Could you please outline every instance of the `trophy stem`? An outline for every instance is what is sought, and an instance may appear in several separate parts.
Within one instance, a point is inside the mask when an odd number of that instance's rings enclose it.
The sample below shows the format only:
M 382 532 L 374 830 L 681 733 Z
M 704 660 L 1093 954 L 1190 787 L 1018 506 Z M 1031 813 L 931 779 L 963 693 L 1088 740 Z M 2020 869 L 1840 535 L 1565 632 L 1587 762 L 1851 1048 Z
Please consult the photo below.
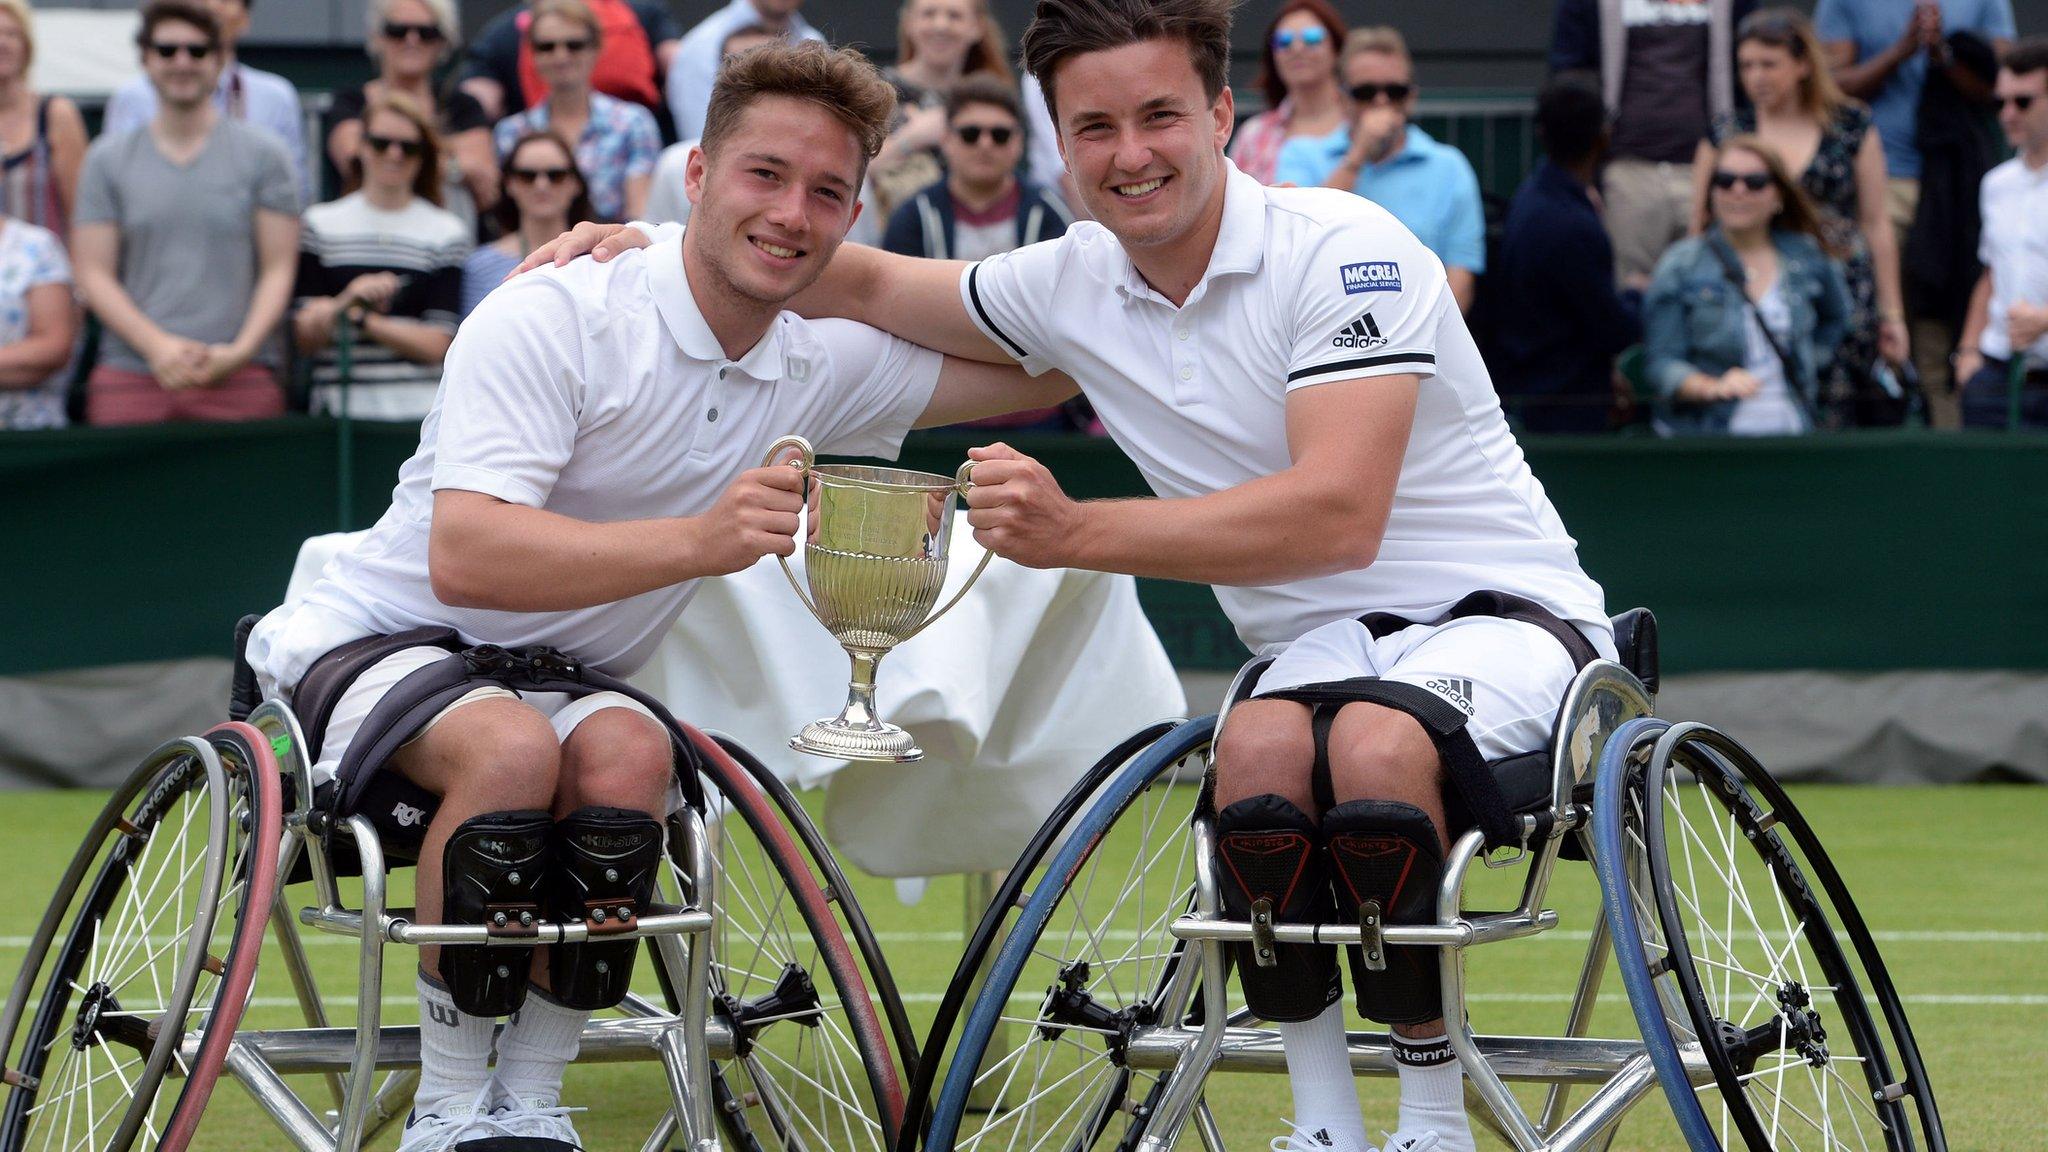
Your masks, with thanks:
M 877 665 L 886 651 L 847 648 L 853 664 L 846 704 L 836 717 L 812 722 L 790 741 L 791 748 L 810 754 L 841 759 L 905 762 L 920 759 L 923 754 L 908 733 L 879 719 L 875 701 Z
M 847 649 L 852 662 L 848 699 L 835 723 L 844 727 L 855 729 L 878 730 L 884 726 L 879 719 L 875 700 L 877 667 L 883 653 L 856 649 Z

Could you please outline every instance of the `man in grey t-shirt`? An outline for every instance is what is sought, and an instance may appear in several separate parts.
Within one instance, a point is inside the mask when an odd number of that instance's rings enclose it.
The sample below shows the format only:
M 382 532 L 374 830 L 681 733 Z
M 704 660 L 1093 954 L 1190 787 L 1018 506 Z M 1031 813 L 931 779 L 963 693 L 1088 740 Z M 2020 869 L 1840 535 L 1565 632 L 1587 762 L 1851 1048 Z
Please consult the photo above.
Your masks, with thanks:
M 88 152 L 80 182 L 72 241 L 77 285 L 105 329 L 97 366 L 88 383 L 88 421 L 97 424 L 262 418 L 282 414 L 284 396 L 275 372 L 283 363 L 277 332 L 291 293 L 298 248 L 298 190 L 287 153 L 271 133 L 220 115 L 210 100 L 222 63 L 219 27 L 207 9 L 187 0 L 153 0 L 144 8 L 139 39 L 145 72 L 158 96 L 158 111 L 146 126 L 99 139 Z

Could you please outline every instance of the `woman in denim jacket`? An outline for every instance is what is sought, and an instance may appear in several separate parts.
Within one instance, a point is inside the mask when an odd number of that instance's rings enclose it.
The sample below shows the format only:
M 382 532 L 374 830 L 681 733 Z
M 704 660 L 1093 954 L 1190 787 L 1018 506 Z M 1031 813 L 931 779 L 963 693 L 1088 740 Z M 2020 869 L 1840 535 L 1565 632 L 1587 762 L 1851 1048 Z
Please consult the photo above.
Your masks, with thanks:
M 1818 216 L 1773 150 L 1753 135 L 1728 139 L 1716 158 L 1709 195 L 1713 224 L 1701 235 L 1676 243 L 1660 261 L 1645 307 L 1645 372 L 1656 393 L 1655 422 L 1660 434 L 1797 435 L 1827 422 L 1818 381 L 1846 330 L 1850 303 L 1841 268 L 1822 246 Z

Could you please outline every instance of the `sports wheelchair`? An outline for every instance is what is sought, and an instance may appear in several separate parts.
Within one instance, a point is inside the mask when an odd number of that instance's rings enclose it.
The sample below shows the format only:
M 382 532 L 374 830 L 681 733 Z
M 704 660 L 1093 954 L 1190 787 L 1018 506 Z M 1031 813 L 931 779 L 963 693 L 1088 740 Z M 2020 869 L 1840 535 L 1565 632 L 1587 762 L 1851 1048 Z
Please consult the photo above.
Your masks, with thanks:
M 1227 1135 L 1204 1091 L 1212 1073 L 1284 1073 L 1280 1036 L 1235 1000 L 1230 945 L 1340 944 L 1363 948 L 1367 962 L 1404 949 L 1434 949 L 1450 1043 L 1463 1065 L 1469 1113 L 1518 1152 L 1609 1148 L 1625 1113 L 1661 1084 L 1679 1132 L 1663 1143 L 1697 1150 L 1945 1149 L 1933 1091 L 1897 994 L 1861 917 L 1813 831 L 1780 787 L 1739 743 L 1707 725 L 1655 719 L 1655 620 L 1639 609 L 1614 620 L 1622 659 L 1583 666 L 1559 710 L 1549 748 L 1485 765 L 1512 809 L 1511 835 L 1493 843 L 1479 828 L 1455 829 L 1430 914 L 1402 924 L 1366 903 L 1357 922 L 1285 923 L 1225 916 L 1213 864 L 1216 833 L 1206 783 L 1219 716 L 1149 727 L 1113 751 L 1068 794 L 1020 858 L 973 935 L 919 1064 L 910 1114 L 929 1117 L 927 1152 L 1027 1149 L 1154 1151 L 1193 1146 L 1223 1152 Z M 1560 1035 L 1480 1035 L 1472 1029 L 1465 956 L 1479 946 L 1556 931 L 1563 917 L 1545 902 L 1559 859 L 1591 860 L 1602 896 Z M 1596 1004 L 1611 950 L 1637 1033 L 1622 1039 L 1594 1034 Z M 1524 866 L 1519 899 L 1505 912 L 1467 908 L 1468 884 L 1491 869 Z M 1357 1075 L 1392 1076 L 1396 1066 L 1388 1033 L 1351 1033 L 1350 1060 Z M 1240 671 L 1221 713 L 1250 694 L 1265 661 Z M 1593 1087 L 1574 1110 L 1572 1088 Z
M 386 949 L 392 945 L 522 947 L 589 940 L 643 941 L 650 962 L 616 1013 L 593 1019 L 583 1033 L 580 1062 L 648 1061 L 660 1064 L 671 1101 L 642 1148 L 868 1150 L 892 1148 L 902 1126 L 904 1073 L 914 1040 L 887 966 L 835 860 L 793 796 L 741 746 L 668 718 L 685 802 L 668 820 L 654 900 L 610 917 L 426 926 L 389 901 L 391 874 L 412 860 L 432 798 L 388 821 L 339 807 L 332 786 L 315 791 L 302 721 L 283 700 L 255 701 L 254 677 L 238 659 L 233 720 L 157 748 L 112 796 L 69 865 L 0 1014 L 0 1150 L 179 1151 L 191 1145 L 218 1078 L 229 1073 L 301 1152 L 354 1152 L 406 1114 L 418 1075 L 419 1027 L 383 1024 Z M 549 653 L 472 649 L 474 672 L 511 688 L 580 693 L 623 687 Z M 354 1022 L 331 1023 L 302 927 L 353 940 Z M 270 1003 L 254 995 L 267 933 L 292 990 Z M 332 1106 L 317 1112 L 284 1077 L 314 1073 Z M 300 1026 L 280 1026 L 295 1004 Z

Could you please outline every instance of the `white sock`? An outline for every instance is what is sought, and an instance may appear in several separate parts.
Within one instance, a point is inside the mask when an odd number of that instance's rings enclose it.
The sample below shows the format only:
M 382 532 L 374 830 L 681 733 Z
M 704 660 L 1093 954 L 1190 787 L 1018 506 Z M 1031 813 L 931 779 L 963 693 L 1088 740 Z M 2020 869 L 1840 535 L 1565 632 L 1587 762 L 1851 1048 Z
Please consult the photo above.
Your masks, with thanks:
M 1350 1061 L 1344 1023 L 1344 1004 L 1339 1000 L 1310 1021 L 1278 1024 L 1294 1103 L 1294 1124 L 1308 1134 L 1327 1133 L 1332 1147 L 1345 1152 L 1370 1152 Z
M 478 1096 L 489 1079 L 489 1064 L 495 1020 L 459 1012 L 446 986 L 421 970 L 415 978 L 421 1009 L 421 1071 L 413 1108 L 416 1115 L 438 1114 L 449 1105 L 468 1107 Z
M 511 1018 L 497 1044 L 497 1078 L 503 1089 L 529 1103 L 544 1108 L 558 1105 L 565 1068 L 578 1057 L 583 1028 L 592 1013 L 566 1007 L 537 987 L 532 987 L 522 1007 Z
M 1435 1132 L 1439 1139 L 1438 1152 L 1475 1152 L 1476 1144 L 1465 1113 L 1462 1067 L 1445 1037 L 1410 1039 L 1394 1034 L 1393 1045 L 1400 1087 L 1398 1135 L 1413 1138 L 1424 1132 Z M 1388 1152 L 1394 1152 L 1395 1146 L 1391 1140 Z

